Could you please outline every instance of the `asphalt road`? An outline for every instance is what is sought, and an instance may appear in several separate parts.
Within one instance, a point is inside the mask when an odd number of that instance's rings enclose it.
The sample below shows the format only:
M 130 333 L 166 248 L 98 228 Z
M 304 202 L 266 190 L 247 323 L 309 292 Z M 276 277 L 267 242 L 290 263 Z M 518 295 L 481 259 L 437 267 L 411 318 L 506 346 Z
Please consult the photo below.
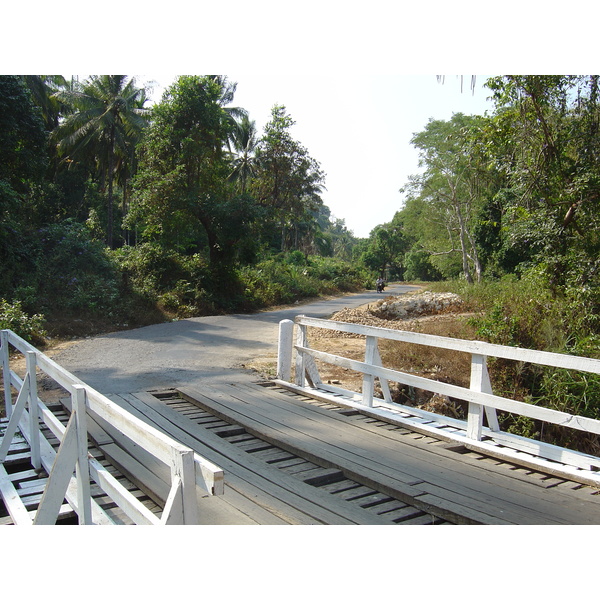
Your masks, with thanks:
M 278 323 L 284 319 L 292 319 L 299 314 L 326 319 L 344 307 L 353 308 L 381 299 L 381 295 L 371 291 L 266 312 L 193 318 L 98 336 L 79 341 L 53 355 L 53 359 L 93 388 L 105 394 L 144 391 L 173 388 L 184 385 L 229 381 L 254 381 L 257 375 L 242 366 L 251 360 L 267 356 L 277 356 Z M 385 295 L 403 295 L 417 286 L 393 285 L 386 288 Z

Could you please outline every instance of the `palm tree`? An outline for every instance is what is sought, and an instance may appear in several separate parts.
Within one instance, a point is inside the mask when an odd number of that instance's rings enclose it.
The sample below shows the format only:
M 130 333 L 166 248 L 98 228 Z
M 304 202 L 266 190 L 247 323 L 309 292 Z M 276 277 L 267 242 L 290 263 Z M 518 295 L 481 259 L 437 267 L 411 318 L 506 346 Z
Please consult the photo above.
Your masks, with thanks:
M 67 116 L 54 133 L 60 154 L 71 160 L 90 148 L 93 152 L 98 171 L 102 180 L 107 181 L 108 188 L 107 207 L 107 245 L 112 248 L 113 244 L 113 182 L 115 177 L 117 156 L 129 156 L 128 148 L 148 122 L 149 110 L 139 107 L 139 100 L 145 98 L 145 89 L 136 87 L 134 78 L 128 80 L 125 75 L 103 75 L 91 77 L 78 88 L 60 91 L 54 94 L 60 101 L 74 109 L 73 113 Z
M 239 107 L 232 107 L 226 106 L 233 101 L 235 93 L 237 89 L 237 83 L 230 82 L 226 76 L 218 75 L 211 75 L 207 77 L 219 87 L 219 96 L 217 103 L 225 113 L 225 119 L 232 133 L 238 126 L 238 122 L 247 116 L 247 111 Z
M 239 123 L 238 122 L 233 130 L 232 137 L 233 150 L 235 155 L 232 164 L 232 170 L 229 176 L 229 180 L 239 185 L 242 195 L 246 192 L 247 180 L 257 174 L 257 165 L 255 153 L 258 141 L 255 121 L 251 121 L 247 115 L 244 115 Z
M 54 94 L 59 90 L 67 87 L 67 83 L 64 77 L 59 75 L 22 75 L 23 81 L 30 91 L 34 103 L 40 108 L 46 129 L 51 131 L 58 126 L 60 114 L 60 105 Z

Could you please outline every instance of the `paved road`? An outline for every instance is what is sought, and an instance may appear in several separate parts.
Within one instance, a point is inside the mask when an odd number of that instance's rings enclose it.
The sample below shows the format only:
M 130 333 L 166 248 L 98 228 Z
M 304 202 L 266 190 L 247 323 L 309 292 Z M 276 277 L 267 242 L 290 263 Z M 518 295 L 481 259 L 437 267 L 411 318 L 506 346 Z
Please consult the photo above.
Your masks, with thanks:
M 155 390 L 194 384 L 229 381 L 251 381 L 256 379 L 252 372 L 243 368 L 243 364 L 260 357 L 276 355 L 279 322 L 283 319 L 292 319 L 298 314 L 326 318 L 345 307 L 356 307 L 379 300 L 382 296 L 374 291 L 343 296 L 336 299 L 319 301 L 289 308 L 247 315 L 240 314 L 193 318 L 98 336 L 77 342 L 54 355 L 54 360 L 88 384 L 104 394 Z M 404 285 L 393 285 L 386 289 L 386 295 L 401 295 L 417 287 Z

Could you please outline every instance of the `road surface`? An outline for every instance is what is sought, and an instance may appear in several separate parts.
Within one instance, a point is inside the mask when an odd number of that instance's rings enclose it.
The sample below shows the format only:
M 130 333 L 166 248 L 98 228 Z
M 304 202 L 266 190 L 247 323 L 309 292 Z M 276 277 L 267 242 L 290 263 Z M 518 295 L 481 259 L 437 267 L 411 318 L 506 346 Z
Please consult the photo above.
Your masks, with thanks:
M 244 368 L 244 364 L 261 357 L 276 356 L 279 322 L 284 319 L 292 319 L 299 314 L 326 319 L 344 307 L 353 308 L 379 300 L 383 295 L 370 291 L 266 312 L 192 318 L 97 336 L 76 342 L 52 356 L 55 361 L 89 385 L 104 394 L 157 390 L 196 384 L 229 381 L 247 382 L 256 380 L 256 375 Z M 384 294 L 397 296 L 419 288 L 406 285 L 391 285 Z

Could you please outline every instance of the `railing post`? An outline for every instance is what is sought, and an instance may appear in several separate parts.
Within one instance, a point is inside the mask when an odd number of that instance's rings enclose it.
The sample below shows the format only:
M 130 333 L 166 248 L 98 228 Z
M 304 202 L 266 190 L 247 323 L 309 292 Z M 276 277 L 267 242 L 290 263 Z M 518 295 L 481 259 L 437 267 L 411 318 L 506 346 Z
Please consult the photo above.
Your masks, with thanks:
M 171 490 L 167 499 L 161 520 L 161 524 L 198 524 L 199 520 L 196 490 L 195 472 L 194 451 L 186 449 L 173 448 L 171 462 Z
M 472 354 L 471 369 L 470 389 L 476 391 L 487 393 L 493 393 L 487 367 L 487 357 L 483 355 Z M 468 407 L 467 430 L 467 438 L 481 441 L 483 421 L 484 406 L 470 402 Z M 488 425 L 492 431 L 499 431 L 499 427 L 495 409 L 490 407 L 485 407 L 485 412 L 488 421 Z
M 10 419 L 12 412 L 12 399 L 9 354 L 8 330 L 0 330 L 0 349 L 2 357 L 3 382 L 4 388 L 4 394 L 5 410 L 7 418 Z
M 0 333 L 0 349 L 2 352 L 2 378 L 4 385 L 4 409 L 6 412 L 6 416 L 9 420 L 12 413 L 12 390 L 10 380 L 10 357 L 8 341 L 8 331 L 4 328 Z
M 86 416 L 87 412 L 86 407 L 86 391 L 84 386 L 80 385 L 74 385 L 74 391 L 72 395 L 72 406 L 75 410 L 77 437 L 77 460 L 76 465 L 77 491 L 77 510 L 79 519 L 79 523 L 84 525 L 93 524 L 91 505 L 90 478 L 90 474 L 88 458 L 88 445 Z
M 293 332 L 294 322 L 288 319 L 280 321 L 279 326 L 278 351 L 277 370 L 277 378 L 284 381 L 291 381 L 291 372 L 293 348 Z
M 296 352 L 295 384 L 303 388 L 305 384 L 305 355 L 301 352 Z M 307 326 L 302 324 L 298 324 L 297 335 L 297 347 L 303 348 L 307 346 Z
M 363 398 L 362 403 L 368 407 L 373 407 L 374 383 L 375 378 L 373 374 L 363 374 L 362 394 Z M 374 336 L 366 336 L 365 364 L 370 365 L 374 365 L 378 355 L 377 340 Z
M 29 393 L 28 398 L 29 416 L 30 436 L 31 458 L 31 463 L 35 470 L 41 468 L 40 446 L 39 413 L 38 409 L 36 368 L 37 366 L 36 353 L 30 350 L 26 354 L 26 370 L 29 381 Z

